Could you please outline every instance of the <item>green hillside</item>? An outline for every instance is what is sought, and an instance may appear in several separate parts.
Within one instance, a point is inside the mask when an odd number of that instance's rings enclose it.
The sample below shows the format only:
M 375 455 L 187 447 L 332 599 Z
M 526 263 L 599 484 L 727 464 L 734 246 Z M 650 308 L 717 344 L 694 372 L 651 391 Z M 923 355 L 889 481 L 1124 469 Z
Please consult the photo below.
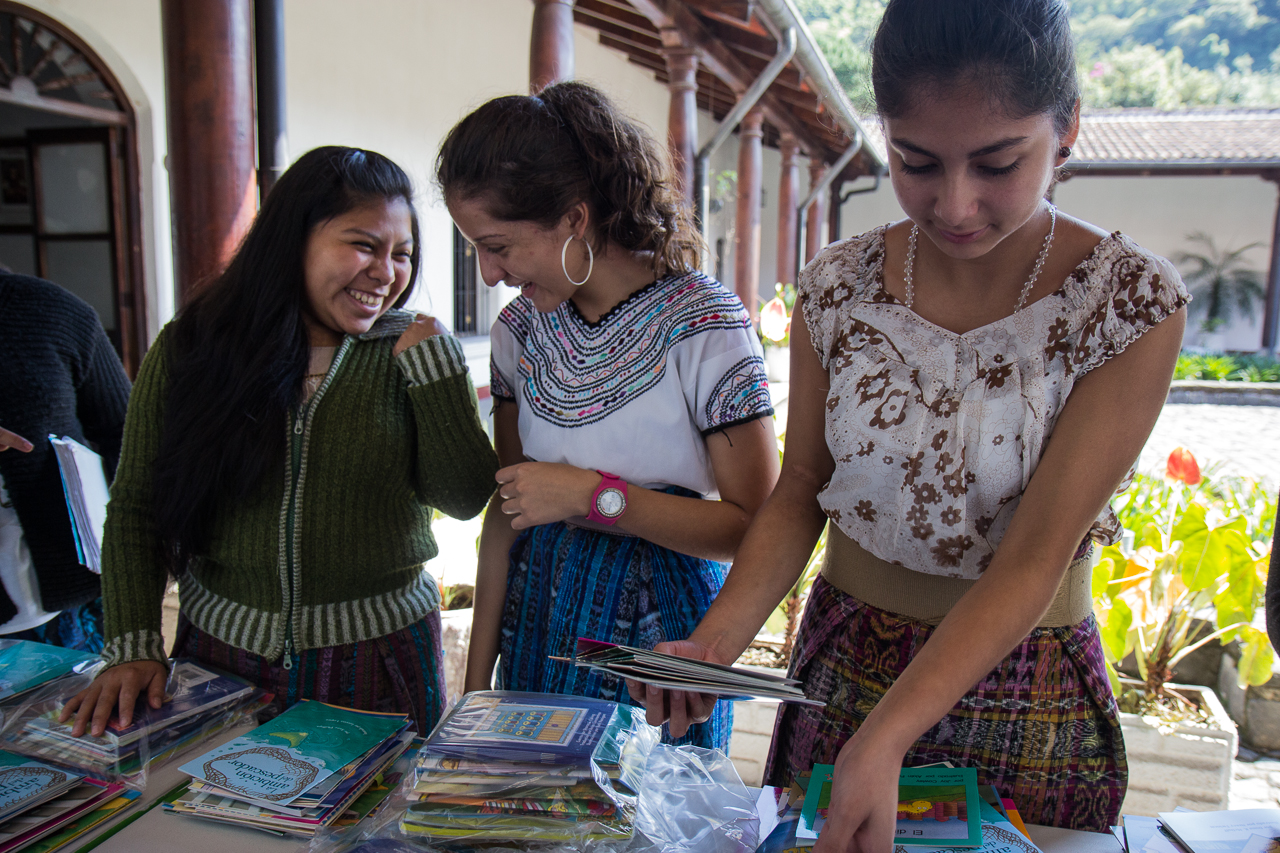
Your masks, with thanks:
M 1280 0 L 1071 0 L 1085 107 L 1090 108 L 1115 107 L 1250 106 L 1280 106 Z M 863 113 L 874 111 L 869 80 L 869 44 L 884 6 L 884 0 L 795 0 L 853 102 Z

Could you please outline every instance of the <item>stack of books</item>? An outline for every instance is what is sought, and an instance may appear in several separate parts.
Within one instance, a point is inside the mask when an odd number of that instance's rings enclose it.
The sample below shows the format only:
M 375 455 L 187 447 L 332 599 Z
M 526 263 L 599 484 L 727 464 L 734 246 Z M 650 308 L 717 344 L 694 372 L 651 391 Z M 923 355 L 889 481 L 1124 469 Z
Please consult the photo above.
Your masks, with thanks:
M 6 748 L 34 757 L 80 769 L 91 777 L 116 779 L 136 777 L 148 766 L 168 759 L 186 746 L 216 732 L 263 705 L 272 698 L 244 680 L 215 672 L 189 660 L 174 660 L 166 686 L 166 697 L 161 709 L 153 709 L 140 700 L 129 726 L 123 726 L 117 715 L 110 720 L 102 736 L 72 737 L 72 721 L 59 722 L 61 702 L 46 702 L 33 707 L 22 725 L 8 728 Z
M 592 841 L 628 838 L 632 832 L 636 794 L 649 750 L 657 740 L 657 730 L 644 723 L 643 709 L 578 696 L 494 691 L 467 693 L 426 741 L 415 763 L 413 792 L 417 799 L 401 817 L 400 828 L 411 837 L 464 838 L 479 840 L 523 839 Z
M 772 699 L 787 703 L 824 707 L 825 703 L 806 698 L 797 680 L 745 668 L 692 659 L 639 648 L 578 638 L 573 659 L 553 657 L 553 659 L 662 688 L 717 695 L 726 700 Z
M 72 771 L 9 752 L 0 751 L 0 853 L 11 853 L 37 849 L 44 853 L 62 848 L 98 824 L 118 814 L 138 797 L 138 792 L 125 791 L 122 784 L 84 777 Z
M 1179 809 L 1172 812 L 1160 813 L 1158 818 L 1126 815 L 1122 818 L 1123 826 L 1111 828 L 1126 853 L 1240 853 L 1272 853 L 1280 850 L 1280 809 L 1247 809 L 1226 811 L 1198 812 Z
M 407 715 L 367 712 L 304 700 L 269 722 L 206 753 L 179 768 L 193 778 L 186 791 L 163 807 L 176 814 L 230 823 L 292 836 L 309 837 L 341 820 L 353 806 L 367 813 L 377 802 L 356 802 L 381 780 L 384 799 L 391 787 L 383 776 L 407 750 L 415 737 Z

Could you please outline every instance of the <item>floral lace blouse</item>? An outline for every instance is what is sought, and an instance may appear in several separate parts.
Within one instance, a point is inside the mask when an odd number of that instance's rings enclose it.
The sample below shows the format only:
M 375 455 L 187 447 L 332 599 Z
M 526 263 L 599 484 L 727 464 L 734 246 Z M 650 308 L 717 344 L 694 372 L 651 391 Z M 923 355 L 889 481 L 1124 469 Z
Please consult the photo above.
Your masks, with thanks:
M 1105 237 L 1055 292 L 994 323 L 958 335 L 926 321 L 883 289 L 884 227 L 826 248 L 800 275 L 804 313 L 816 350 L 830 377 L 825 436 L 837 468 L 819 495 L 820 506 L 839 528 L 877 557 L 924 573 L 974 579 L 987 567 L 1035 470 L 1056 421 L 1077 379 L 1115 355 L 1190 300 L 1173 265 L 1117 233 Z M 1089 538 L 1107 544 L 1117 541 L 1121 526 L 1109 506 L 1091 527 Z

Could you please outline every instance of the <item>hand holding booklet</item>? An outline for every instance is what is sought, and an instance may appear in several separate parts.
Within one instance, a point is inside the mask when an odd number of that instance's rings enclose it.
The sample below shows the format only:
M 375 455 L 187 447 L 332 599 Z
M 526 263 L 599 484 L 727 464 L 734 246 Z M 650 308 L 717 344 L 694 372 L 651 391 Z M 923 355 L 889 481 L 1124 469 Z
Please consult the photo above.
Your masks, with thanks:
M 677 656 L 650 650 L 579 638 L 573 660 L 555 658 L 579 666 L 666 689 L 718 695 L 726 700 L 774 699 L 784 702 L 824 707 L 825 703 L 806 698 L 798 680 L 759 672 L 750 669 Z

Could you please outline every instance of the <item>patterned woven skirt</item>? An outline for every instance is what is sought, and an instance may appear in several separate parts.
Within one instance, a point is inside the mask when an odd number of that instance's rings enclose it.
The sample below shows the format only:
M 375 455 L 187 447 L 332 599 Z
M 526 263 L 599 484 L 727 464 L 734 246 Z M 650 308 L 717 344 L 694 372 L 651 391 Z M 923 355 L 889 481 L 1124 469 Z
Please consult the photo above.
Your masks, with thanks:
M 275 716 L 301 699 L 312 699 L 344 707 L 381 712 L 408 713 L 420 734 L 430 733 L 444 712 L 446 694 L 441 641 L 442 624 L 439 611 L 433 611 L 421 620 L 391 634 L 351 644 L 310 649 L 297 653 L 292 668 L 226 643 L 194 626 L 184 615 L 180 613 L 173 657 L 190 657 L 243 678 L 276 695 L 265 715 Z
M 617 535 L 556 523 L 525 529 L 512 547 L 501 636 L 500 684 L 506 689 L 585 695 L 633 705 L 624 680 L 548 659 L 549 655 L 572 657 L 578 636 L 650 649 L 660 642 L 688 638 L 724 582 L 727 565 L 683 555 L 636 537 Z M 732 704 L 721 701 L 707 722 L 693 725 L 684 737 L 673 740 L 664 724 L 664 742 L 727 749 L 732 726 Z
M 904 767 L 949 761 L 956 766 L 977 768 L 979 784 L 990 784 L 1013 801 L 1027 823 L 1103 832 L 1116 822 L 1127 785 L 1128 770 L 1118 711 L 1105 673 L 1103 653 L 1093 617 L 1075 627 L 1036 629 L 913 746 L 904 759 Z M 819 576 L 812 589 L 797 640 L 791 675 L 804 681 L 807 695 L 830 703 L 826 709 L 789 706 L 779 715 L 766 773 L 767 784 L 785 785 L 816 763 L 830 763 L 933 632 L 932 626 L 874 608 L 843 593 Z

